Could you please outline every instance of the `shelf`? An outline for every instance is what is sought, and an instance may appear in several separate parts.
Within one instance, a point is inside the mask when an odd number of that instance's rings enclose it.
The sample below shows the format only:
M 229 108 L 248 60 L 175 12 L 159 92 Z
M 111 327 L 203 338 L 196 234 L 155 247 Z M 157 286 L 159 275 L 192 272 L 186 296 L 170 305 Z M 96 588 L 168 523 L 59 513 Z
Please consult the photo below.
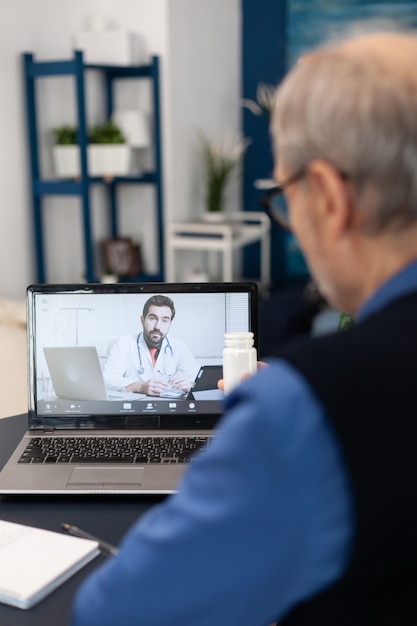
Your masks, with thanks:
M 167 250 L 168 255 L 167 270 L 169 282 L 173 282 L 177 279 L 176 274 L 176 251 L 181 250 L 194 250 L 220 253 L 222 257 L 222 281 L 229 282 L 234 279 L 233 264 L 234 264 L 233 251 L 239 249 L 256 242 L 260 242 L 261 246 L 260 250 L 261 272 L 260 280 L 262 288 L 268 288 L 270 283 L 270 219 L 262 212 L 234 212 L 228 214 L 226 220 L 222 222 L 199 221 L 171 223 L 168 227 Z
M 49 180 L 38 180 L 34 181 L 34 193 L 38 195 L 80 195 L 82 192 L 82 180 L 60 179 L 51 179 Z M 87 177 L 85 181 L 87 185 L 101 184 L 105 185 L 116 184 L 114 185 L 125 184 L 156 184 L 156 174 L 144 174 L 140 176 L 115 176 L 110 179 L 99 177 Z
M 96 282 L 96 275 L 93 250 L 94 246 L 90 212 L 90 187 L 94 185 L 104 185 L 107 189 L 109 201 L 110 237 L 118 237 L 118 216 L 119 208 L 116 203 L 116 187 L 120 185 L 153 185 L 156 192 L 156 235 L 158 250 L 159 271 L 155 275 L 143 274 L 134 279 L 145 283 L 150 280 L 163 281 L 164 274 L 163 204 L 159 88 L 159 58 L 154 56 L 149 64 L 134 66 L 121 66 L 90 64 L 84 64 L 82 51 L 74 51 L 74 57 L 69 60 L 35 61 L 31 52 L 23 54 L 23 69 L 25 84 L 27 127 L 30 153 L 31 184 L 37 275 L 37 282 L 42 283 L 47 282 L 43 229 L 43 217 L 42 197 L 47 196 L 79 196 L 82 207 L 82 230 L 84 254 L 84 272 L 87 282 Z M 130 176 L 117 176 L 110 178 L 88 176 L 87 166 L 87 132 L 85 90 L 84 85 L 86 71 L 100 71 L 105 78 L 104 93 L 107 119 L 110 119 L 113 109 L 113 98 L 114 84 L 116 80 L 133 78 L 150 80 L 152 84 L 151 94 L 153 114 L 154 162 L 152 171 Z M 75 101 L 80 157 L 81 175 L 79 179 L 44 179 L 40 176 L 35 89 L 35 79 L 53 76 L 73 76 L 75 83 Z
M 34 61 L 32 55 L 28 53 L 27 68 L 27 76 L 30 78 L 54 76 L 73 75 L 77 70 L 77 57 L 71 60 L 39 61 Z M 107 73 L 115 78 L 130 78 L 151 77 L 154 68 L 153 64 L 133 66 L 126 66 L 87 64 L 83 63 L 84 70 L 94 70 Z M 82 55 L 82 51 L 75 51 L 77 52 Z

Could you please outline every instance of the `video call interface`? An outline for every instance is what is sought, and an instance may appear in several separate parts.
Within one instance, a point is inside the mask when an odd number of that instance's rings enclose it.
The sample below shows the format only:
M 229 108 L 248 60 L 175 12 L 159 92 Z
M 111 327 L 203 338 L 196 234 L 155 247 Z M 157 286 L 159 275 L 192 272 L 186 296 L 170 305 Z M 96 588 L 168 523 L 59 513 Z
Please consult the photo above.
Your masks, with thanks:
M 217 382 L 222 376 L 222 356 L 225 332 L 250 330 L 250 296 L 247 292 L 223 293 L 89 293 L 71 292 L 41 294 L 35 293 L 33 297 L 33 371 L 31 375 L 34 413 L 39 416 L 116 415 L 173 415 L 193 413 L 220 414 L 223 392 L 217 388 Z M 159 296 L 169 297 L 175 309 L 174 315 L 166 300 L 160 300 Z M 151 303 L 144 318 L 144 305 L 150 298 Z

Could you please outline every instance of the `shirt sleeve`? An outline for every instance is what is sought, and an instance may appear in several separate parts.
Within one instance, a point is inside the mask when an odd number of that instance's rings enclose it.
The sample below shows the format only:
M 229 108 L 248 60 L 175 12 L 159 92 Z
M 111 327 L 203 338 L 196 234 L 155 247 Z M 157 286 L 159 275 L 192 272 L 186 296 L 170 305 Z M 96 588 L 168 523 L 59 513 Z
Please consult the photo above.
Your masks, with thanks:
M 346 567 L 353 530 L 350 490 L 338 447 L 323 415 L 323 409 L 306 383 L 289 365 L 278 361 L 266 368 L 237 388 L 227 399 L 226 412 L 219 426 L 213 443 L 193 460 L 180 485 L 177 493 L 153 508 L 135 524 L 123 540 L 119 556 L 108 561 L 83 584 L 77 595 L 73 613 L 72 626 L 108 626 L 120 623 L 125 625 L 164 626 L 169 623 L 185 626 L 250 626 L 269 623 L 281 617 L 296 603 L 313 594 L 337 578 Z

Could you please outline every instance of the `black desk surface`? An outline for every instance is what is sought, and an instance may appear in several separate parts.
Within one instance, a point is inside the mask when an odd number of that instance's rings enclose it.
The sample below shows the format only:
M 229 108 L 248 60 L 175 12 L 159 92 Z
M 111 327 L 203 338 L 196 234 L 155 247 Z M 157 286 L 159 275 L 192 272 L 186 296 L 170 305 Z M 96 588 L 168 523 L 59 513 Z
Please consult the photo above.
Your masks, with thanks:
M 131 524 L 152 505 L 158 502 L 161 498 L 138 496 L 127 497 L 123 496 L 103 496 L 95 497 L 87 496 L 38 496 L 0 497 L 0 519 L 39 527 L 55 531 L 61 531 L 61 521 L 73 524 L 110 543 L 117 544 Z M 22 610 L 0 603 L 0 626 L 64 626 L 69 623 L 72 601 L 76 590 L 83 579 L 108 557 L 99 556 L 36 606 L 28 610 Z M 27 415 L 20 415 L 0 420 L 0 469 L 5 464 L 27 427 Z

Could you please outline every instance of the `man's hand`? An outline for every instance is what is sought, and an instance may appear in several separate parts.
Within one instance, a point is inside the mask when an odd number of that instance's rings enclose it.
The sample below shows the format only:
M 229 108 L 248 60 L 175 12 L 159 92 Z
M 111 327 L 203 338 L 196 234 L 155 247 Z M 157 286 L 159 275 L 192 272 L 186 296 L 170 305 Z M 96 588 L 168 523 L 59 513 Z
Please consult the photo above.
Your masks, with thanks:
M 192 387 L 192 382 L 186 376 L 179 374 L 172 376 L 169 382 L 169 387 L 183 391 L 184 393 L 188 393 Z
M 137 393 L 141 393 L 152 396 L 158 396 L 167 388 L 168 384 L 161 379 L 150 379 L 149 381 L 143 382 L 138 381 L 131 384 L 126 387 L 126 390 Z

